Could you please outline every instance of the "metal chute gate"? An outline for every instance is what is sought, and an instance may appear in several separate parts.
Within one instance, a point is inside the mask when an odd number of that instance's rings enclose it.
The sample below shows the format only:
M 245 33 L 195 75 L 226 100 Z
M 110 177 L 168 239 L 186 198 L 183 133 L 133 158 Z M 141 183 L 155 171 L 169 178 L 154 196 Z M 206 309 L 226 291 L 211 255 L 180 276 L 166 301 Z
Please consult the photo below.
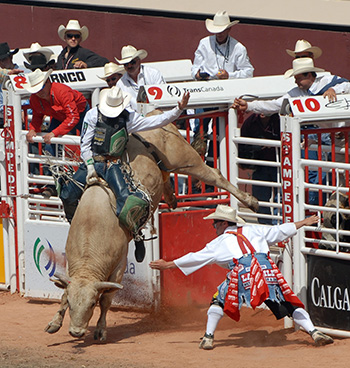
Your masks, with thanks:
M 330 103 L 321 96 L 317 96 L 289 99 L 281 111 L 282 137 L 281 145 L 282 155 L 283 211 L 284 218 L 289 221 L 298 221 L 315 212 L 320 216 L 321 220 L 317 226 L 303 228 L 293 239 L 293 287 L 305 303 L 314 323 L 327 333 L 342 336 L 350 336 L 350 303 L 349 294 L 350 284 L 348 276 L 350 263 L 350 224 L 348 220 L 350 214 L 349 201 L 349 143 L 350 115 L 348 109 L 349 95 L 338 95 L 338 102 Z

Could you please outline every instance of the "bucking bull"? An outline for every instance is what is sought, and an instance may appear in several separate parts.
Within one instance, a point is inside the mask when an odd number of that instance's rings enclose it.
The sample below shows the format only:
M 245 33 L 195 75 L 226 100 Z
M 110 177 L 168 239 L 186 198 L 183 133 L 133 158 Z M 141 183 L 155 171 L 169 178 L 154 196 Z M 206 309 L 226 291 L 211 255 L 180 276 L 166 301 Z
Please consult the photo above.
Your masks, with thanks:
M 86 189 L 81 199 L 71 224 L 66 245 L 66 253 L 68 268 L 68 276 L 56 275 L 57 279 L 53 280 L 57 286 L 65 289 L 59 309 L 44 331 L 55 333 L 61 328 L 66 309 L 69 308 L 70 320 L 69 333 L 75 337 L 82 337 L 86 332 L 95 307 L 99 301 L 101 313 L 93 337 L 102 341 L 106 340 L 107 335 L 106 326 L 106 315 L 116 290 L 122 288 L 121 283 L 126 265 L 128 244 L 132 238 L 131 234 L 121 226 L 113 208 L 115 201 L 112 191 L 103 186 L 93 185 Z M 151 195 L 153 211 L 157 206 L 163 193 L 167 203 L 174 204 L 174 198 L 168 180 L 164 186 L 163 175 L 149 149 L 154 149 L 160 159 L 168 169 L 176 173 L 189 175 L 207 184 L 227 190 L 245 205 L 255 211 L 258 209 L 258 201 L 249 194 L 241 191 L 226 180 L 218 170 L 211 168 L 204 164 L 200 156 L 181 135 L 172 123 L 164 127 L 147 132 L 137 133 L 152 144 L 150 148 L 146 148 L 141 141 L 131 135 L 127 148 L 130 164 L 135 176 L 141 182 Z

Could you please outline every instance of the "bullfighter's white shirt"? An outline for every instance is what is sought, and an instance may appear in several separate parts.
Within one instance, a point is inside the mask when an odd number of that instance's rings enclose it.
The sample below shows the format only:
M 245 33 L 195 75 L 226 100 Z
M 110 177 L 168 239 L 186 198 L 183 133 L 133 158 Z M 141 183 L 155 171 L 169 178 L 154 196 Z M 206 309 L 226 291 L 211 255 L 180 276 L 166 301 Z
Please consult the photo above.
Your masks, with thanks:
M 128 133 L 133 133 L 133 132 L 149 130 L 159 128 L 172 122 L 180 116 L 182 111 L 177 106 L 171 110 L 165 112 L 159 115 L 153 115 L 148 117 L 144 117 L 140 114 L 130 108 L 125 109 L 129 112 L 129 119 L 127 123 L 127 129 Z M 93 153 L 91 149 L 91 146 L 95 131 L 98 115 L 97 107 L 94 107 L 86 113 L 83 124 L 83 130 L 81 142 L 81 156 L 84 162 L 93 157 Z
M 200 40 L 197 50 L 196 49 L 191 73 L 194 80 L 198 70 L 208 73 L 212 79 L 215 78 L 220 68 L 227 71 L 230 79 L 233 78 L 248 78 L 253 77 L 254 68 L 251 64 L 245 47 L 238 41 L 229 36 L 227 42 L 221 45 L 216 42 L 216 35 L 211 35 Z
M 334 75 L 324 75 L 322 76 L 317 76 L 314 82 L 311 87 L 307 90 L 300 89 L 298 86 L 292 89 L 286 94 L 279 98 L 271 100 L 256 100 L 248 103 L 247 111 L 256 113 L 260 114 L 271 115 L 279 112 L 282 106 L 284 99 L 314 95 L 318 95 L 321 90 L 334 79 Z M 341 91 L 343 91 L 350 82 L 343 82 L 332 87 L 336 93 L 345 93 Z
M 219 236 L 209 243 L 201 250 L 197 252 L 191 252 L 173 261 L 176 265 L 186 276 L 206 265 L 215 264 L 228 269 L 228 265 L 232 260 L 241 258 L 243 254 L 239 246 L 235 235 L 226 233 L 229 231 L 237 231 L 237 227 L 232 226 L 225 229 L 225 233 Z M 275 226 L 247 225 L 243 226 L 242 234 L 247 238 L 258 253 L 269 253 L 269 246 L 287 239 L 296 234 L 297 230 L 294 223 L 286 223 L 281 225 Z

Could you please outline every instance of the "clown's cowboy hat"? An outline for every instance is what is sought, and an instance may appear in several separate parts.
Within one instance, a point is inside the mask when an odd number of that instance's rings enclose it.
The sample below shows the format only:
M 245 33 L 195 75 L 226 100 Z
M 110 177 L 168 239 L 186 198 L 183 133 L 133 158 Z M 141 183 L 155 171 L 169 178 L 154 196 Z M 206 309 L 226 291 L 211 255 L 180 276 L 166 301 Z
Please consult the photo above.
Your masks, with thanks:
M 119 87 L 115 86 L 113 87 L 104 89 L 100 92 L 98 109 L 104 116 L 113 118 L 119 116 L 122 112 L 129 104 L 132 96 L 127 93 L 122 91 Z
M 226 11 L 218 11 L 215 15 L 213 20 L 209 19 L 206 19 L 205 23 L 207 30 L 211 33 L 220 33 L 231 27 L 236 24 L 240 22 L 237 20 L 231 22 L 229 16 Z
M 87 39 L 89 34 L 88 28 L 85 26 L 81 27 L 78 20 L 69 20 L 69 21 L 66 27 L 64 25 L 60 25 L 58 29 L 58 34 L 60 38 L 64 41 L 65 39 L 65 34 L 70 31 L 75 31 L 80 32 L 82 40 L 83 41 Z
M 203 218 L 203 219 L 207 220 L 208 219 L 226 221 L 241 224 L 245 224 L 245 222 L 241 217 L 237 216 L 236 211 L 236 210 L 227 205 L 218 205 L 215 211 L 209 215 Z

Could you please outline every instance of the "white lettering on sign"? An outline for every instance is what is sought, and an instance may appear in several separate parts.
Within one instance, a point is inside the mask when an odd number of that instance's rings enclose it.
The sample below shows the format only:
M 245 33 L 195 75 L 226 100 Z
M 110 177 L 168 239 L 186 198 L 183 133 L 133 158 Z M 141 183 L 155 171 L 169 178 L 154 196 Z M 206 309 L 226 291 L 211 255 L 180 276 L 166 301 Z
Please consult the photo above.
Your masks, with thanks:
M 332 309 L 342 310 L 346 311 L 350 311 L 350 305 L 349 292 L 347 288 L 342 289 L 338 286 L 335 287 L 331 285 L 321 285 L 320 281 L 317 277 L 313 277 L 311 284 L 311 295 L 312 303 L 317 307 Z
M 9 195 L 17 195 L 16 180 L 16 170 L 15 172 L 16 165 L 15 154 L 14 131 L 14 111 L 13 106 L 9 106 L 6 110 L 7 120 L 9 132 L 10 133 L 5 135 L 5 152 L 6 162 L 7 184 L 7 191 Z
M 282 204 L 283 216 L 284 222 L 293 222 L 294 217 L 293 212 L 293 181 L 292 158 L 292 134 L 288 132 L 281 133 L 282 160 L 281 166 L 282 178 L 282 190 L 283 188 Z

